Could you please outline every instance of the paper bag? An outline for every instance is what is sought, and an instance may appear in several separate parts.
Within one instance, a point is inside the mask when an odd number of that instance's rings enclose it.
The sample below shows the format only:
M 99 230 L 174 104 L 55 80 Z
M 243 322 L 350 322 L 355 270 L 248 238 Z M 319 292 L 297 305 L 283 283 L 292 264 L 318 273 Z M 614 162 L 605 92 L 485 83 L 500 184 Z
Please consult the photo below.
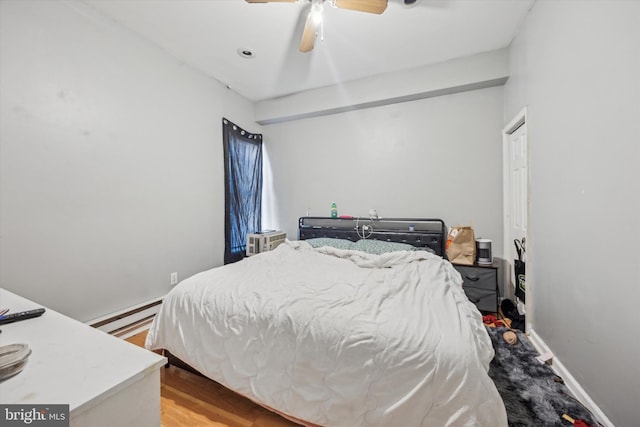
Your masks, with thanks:
M 476 253 L 476 245 L 474 232 L 472 226 L 456 226 L 451 228 L 447 239 L 446 250 L 447 257 L 451 263 L 468 265 L 472 265 L 475 263 Z

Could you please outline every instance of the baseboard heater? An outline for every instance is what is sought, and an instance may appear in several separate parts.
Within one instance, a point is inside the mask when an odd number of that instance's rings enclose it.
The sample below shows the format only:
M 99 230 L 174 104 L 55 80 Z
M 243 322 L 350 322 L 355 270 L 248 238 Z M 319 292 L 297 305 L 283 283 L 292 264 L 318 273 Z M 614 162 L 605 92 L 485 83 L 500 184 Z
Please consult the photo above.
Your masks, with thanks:
M 102 317 L 86 323 L 90 326 L 120 338 L 127 338 L 148 328 L 161 306 L 163 298 L 157 298 Z

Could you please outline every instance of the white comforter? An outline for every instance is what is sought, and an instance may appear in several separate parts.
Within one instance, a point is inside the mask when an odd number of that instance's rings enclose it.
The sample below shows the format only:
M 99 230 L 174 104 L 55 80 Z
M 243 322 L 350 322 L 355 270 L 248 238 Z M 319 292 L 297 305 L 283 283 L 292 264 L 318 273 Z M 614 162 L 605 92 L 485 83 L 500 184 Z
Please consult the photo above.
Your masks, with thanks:
M 182 282 L 169 293 L 147 336 L 146 346 L 150 349 L 165 348 L 212 379 L 263 405 L 308 422 L 330 427 L 383 426 L 507 426 L 506 415 L 501 398 L 487 373 L 493 350 L 479 313 L 463 292 L 459 275 L 447 261 L 424 251 L 402 252 L 374 255 L 325 247 L 313 249 L 306 242 L 287 242 L 276 249 L 233 264 L 200 273 Z

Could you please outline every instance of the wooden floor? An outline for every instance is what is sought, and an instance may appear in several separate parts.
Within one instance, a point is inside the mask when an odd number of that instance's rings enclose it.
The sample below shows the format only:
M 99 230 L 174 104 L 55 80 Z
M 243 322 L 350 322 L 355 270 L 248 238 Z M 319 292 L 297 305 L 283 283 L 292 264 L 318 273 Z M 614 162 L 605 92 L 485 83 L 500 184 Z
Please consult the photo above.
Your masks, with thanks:
M 291 427 L 299 425 L 291 422 L 230 391 L 217 383 L 174 366 L 167 368 L 161 368 L 161 426 L 166 427 L 209 426 L 218 427 Z M 143 348 L 147 332 L 145 331 L 126 340 Z

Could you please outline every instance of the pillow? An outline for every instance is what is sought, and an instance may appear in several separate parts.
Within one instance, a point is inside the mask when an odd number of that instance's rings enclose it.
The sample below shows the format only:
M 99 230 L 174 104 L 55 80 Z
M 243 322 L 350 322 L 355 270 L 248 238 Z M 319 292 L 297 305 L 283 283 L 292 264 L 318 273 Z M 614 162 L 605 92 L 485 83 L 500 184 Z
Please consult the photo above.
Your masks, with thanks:
M 324 246 L 328 246 L 339 249 L 346 249 L 344 250 L 352 249 L 352 245 L 354 245 L 354 242 L 345 239 L 329 238 L 312 238 L 310 239 L 304 240 L 312 246 L 312 247 L 316 248 Z
M 378 255 L 389 252 L 402 251 L 412 251 L 417 249 L 413 246 L 408 244 L 376 240 L 362 239 L 352 245 L 351 249 L 363 251 L 372 254 L 378 254 Z
M 417 247 L 413 249 L 416 250 L 420 250 L 429 252 L 435 255 L 437 255 L 436 251 L 434 249 L 424 246 L 426 247 Z

